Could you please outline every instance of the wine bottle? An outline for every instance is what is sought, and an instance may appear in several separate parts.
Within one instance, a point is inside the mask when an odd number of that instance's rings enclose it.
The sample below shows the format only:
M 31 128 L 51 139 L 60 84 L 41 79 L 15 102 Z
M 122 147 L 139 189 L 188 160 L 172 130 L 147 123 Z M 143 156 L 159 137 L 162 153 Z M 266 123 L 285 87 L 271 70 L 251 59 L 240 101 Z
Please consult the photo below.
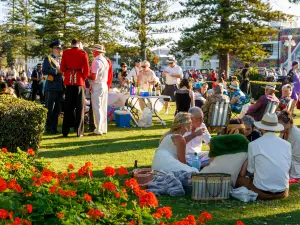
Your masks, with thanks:
M 134 172 L 137 168 L 137 164 L 138 162 L 139 161 L 135 160 L 134 165 L 134 170 L 133 168 L 132 176 L 130 177 L 134 178 Z
M 155 85 L 153 85 L 152 92 L 152 96 L 156 96 L 156 90 Z

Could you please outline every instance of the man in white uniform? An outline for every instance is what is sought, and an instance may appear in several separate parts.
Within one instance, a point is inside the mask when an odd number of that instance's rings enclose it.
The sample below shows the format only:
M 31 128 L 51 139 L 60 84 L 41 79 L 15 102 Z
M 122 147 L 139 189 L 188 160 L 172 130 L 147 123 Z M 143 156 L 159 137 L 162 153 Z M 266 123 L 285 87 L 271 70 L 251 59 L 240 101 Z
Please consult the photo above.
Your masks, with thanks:
M 132 69 L 129 73 L 125 79 L 130 82 L 132 82 L 134 86 L 135 86 L 139 85 L 137 84 L 139 72 L 141 71 L 141 60 L 142 59 L 138 58 L 136 59 L 135 60 L 135 67 L 133 68 Z
M 166 84 L 162 94 L 165 95 L 169 96 L 171 97 L 171 101 L 175 101 L 175 91 L 179 88 L 176 86 L 180 83 L 180 79 L 184 78 L 183 77 L 183 73 L 181 67 L 180 68 L 177 64 L 176 66 L 176 61 L 174 56 L 172 56 L 168 58 L 168 61 L 169 65 L 162 74 L 163 78 L 165 75 L 166 79 Z M 168 114 L 169 100 L 166 100 L 165 103 L 165 114 Z
M 240 176 L 237 181 L 237 186 L 244 186 L 258 194 L 258 199 L 265 200 L 284 198 L 288 196 L 289 182 L 289 171 L 291 167 L 292 155 L 291 144 L 277 136 L 275 132 L 281 131 L 285 128 L 280 123 L 279 125 L 277 115 L 274 113 L 266 113 L 260 122 L 254 122 L 254 125 L 262 131 L 263 136 L 248 144 L 248 167 L 246 162 L 241 171 Z
M 192 127 L 191 132 L 186 132 L 184 135 L 186 142 L 186 158 L 187 164 L 191 166 L 192 164 L 193 156 L 194 156 L 196 152 L 201 162 L 201 165 L 205 165 L 209 164 L 209 162 L 208 151 L 204 152 L 202 152 L 202 142 L 204 141 L 207 146 L 210 142 L 211 137 L 203 121 L 203 114 L 202 110 L 198 107 L 191 107 L 188 112 L 191 114 Z M 198 134 L 200 131 L 201 135 Z
M 92 64 L 91 89 L 91 96 L 93 112 L 95 127 L 96 127 L 93 133 L 89 135 L 95 136 L 99 135 L 100 136 L 105 133 L 107 133 L 107 108 L 108 90 L 108 86 L 107 86 L 109 66 L 108 62 L 104 55 L 106 51 L 103 45 L 95 45 L 92 50 L 94 56 L 94 60 Z
M 12 65 L 10 70 L 8 70 L 7 75 L 7 81 L 9 85 L 9 87 L 11 87 L 13 83 L 13 81 L 16 81 L 18 76 L 18 72 L 16 70 L 14 65 Z

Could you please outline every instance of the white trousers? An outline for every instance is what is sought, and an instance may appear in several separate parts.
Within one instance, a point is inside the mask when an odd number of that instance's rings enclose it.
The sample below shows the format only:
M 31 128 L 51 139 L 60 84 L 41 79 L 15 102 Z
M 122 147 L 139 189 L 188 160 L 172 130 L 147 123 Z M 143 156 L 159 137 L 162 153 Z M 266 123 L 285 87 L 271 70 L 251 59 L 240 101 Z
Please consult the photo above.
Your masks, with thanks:
M 95 134 L 100 134 L 107 133 L 107 110 L 108 90 L 107 83 L 96 83 L 92 84 L 92 89 L 91 98 L 93 111 L 94 121 L 96 129 L 94 131 Z

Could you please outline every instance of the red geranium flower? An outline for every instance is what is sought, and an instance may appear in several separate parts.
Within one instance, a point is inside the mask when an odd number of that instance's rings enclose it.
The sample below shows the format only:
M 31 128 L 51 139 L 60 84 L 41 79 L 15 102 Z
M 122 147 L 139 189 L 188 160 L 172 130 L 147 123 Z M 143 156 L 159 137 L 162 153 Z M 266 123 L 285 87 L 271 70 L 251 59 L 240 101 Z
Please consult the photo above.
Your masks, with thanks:
M 207 220 L 212 220 L 212 215 L 211 214 L 207 212 L 203 212 L 201 215 Z
M 114 176 L 116 173 L 115 169 L 111 167 L 110 168 L 109 166 L 105 168 L 104 171 L 105 175 L 108 176 Z
M 90 219 L 97 220 L 99 217 L 100 219 L 103 215 L 103 214 L 100 210 L 96 209 L 90 209 L 87 213 L 88 216 L 92 218 Z
M 63 219 L 64 216 L 64 212 L 61 212 L 56 214 L 58 219 Z
M 162 216 L 160 213 L 156 213 L 152 214 L 152 217 L 155 218 L 159 219 L 163 217 Z
M 24 224 L 22 225 L 32 225 L 32 223 L 31 222 L 24 219 L 23 219 L 22 223 Z
M 0 209 L 0 219 L 1 219 L 5 220 L 9 215 L 8 211 L 4 209 Z
M 116 191 L 115 196 L 116 198 L 120 198 L 120 194 L 117 192 Z
M 27 211 L 28 213 L 32 213 L 32 209 L 33 211 L 32 206 L 31 204 L 27 204 Z
M 130 225 L 135 225 L 135 222 L 136 221 L 132 220 L 127 224 Z
M 68 167 L 70 170 L 74 170 L 75 169 L 73 165 L 71 164 L 70 163 Z
M 157 213 L 168 219 L 172 217 L 172 212 L 171 207 L 164 207 L 157 209 L 157 210 L 156 214 Z
M 116 187 L 113 183 L 109 182 L 104 182 L 106 183 L 102 184 L 102 188 L 105 189 L 109 190 L 110 191 L 115 191 L 116 189 Z
M 6 190 L 7 188 L 7 182 L 3 179 L 0 177 L 0 192 L 2 192 Z
M 21 225 L 22 223 L 22 222 L 21 218 L 17 217 L 13 220 L 15 221 L 10 225 Z
M 139 192 L 140 190 L 139 184 L 138 184 L 136 179 L 134 178 L 129 178 L 131 179 L 127 179 L 124 183 L 125 187 L 129 188 L 136 192 Z
M 14 220 L 13 219 L 14 212 L 12 211 L 10 212 L 9 212 L 8 216 L 10 220 Z
M 189 216 L 185 218 L 184 221 L 187 221 L 189 225 L 196 225 L 196 221 L 194 216 L 192 215 L 187 215 Z
M 92 201 L 92 197 L 90 195 L 86 194 L 84 194 L 84 197 L 86 201 Z
M 93 164 L 90 162 L 86 162 L 85 165 L 87 167 L 92 167 Z
M 71 173 L 69 176 L 69 179 L 72 180 L 76 179 L 76 174 L 75 173 Z
M 152 207 L 156 208 L 158 205 L 158 201 L 155 195 L 151 192 L 147 192 L 142 194 L 139 196 L 139 203 L 140 207 Z
M 235 225 L 243 225 L 245 224 L 241 221 L 237 221 Z
M 128 174 L 128 170 L 125 168 L 121 166 L 118 170 L 119 177 L 120 176 L 127 175 Z
M 35 154 L 33 149 L 31 148 L 30 147 L 27 151 L 27 152 L 30 156 L 34 156 Z
M 8 153 L 8 152 L 7 148 L 3 148 L 0 150 L 4 153 Z

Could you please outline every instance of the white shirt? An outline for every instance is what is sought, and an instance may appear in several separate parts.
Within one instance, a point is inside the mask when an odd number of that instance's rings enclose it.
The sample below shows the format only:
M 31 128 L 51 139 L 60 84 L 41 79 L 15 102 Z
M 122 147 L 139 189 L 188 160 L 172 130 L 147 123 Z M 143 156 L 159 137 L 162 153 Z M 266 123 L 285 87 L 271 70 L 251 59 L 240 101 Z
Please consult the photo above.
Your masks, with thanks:
M 170 66 L 166 67 L 165 71 L 163 72 L 169 73 L 166 76 L 166 84 L 169 85 L 179 84 L 180 80 L 181 79 L 171 76 L 170 74 L 180 75 L 182 80 L 183 76 L 182 68 L 177 65 L 175 65 L 172 69 Z
M 289 186 L 289 172 L 291 165 L 291 158 L 292 152 L 290 143 L 282 139 L 272 132 L 267 132 L 260 138 L 248 144 L 248 170 L 250 173 L 254 173 L 254 183 L 255 187 L 259 189 L 264 191 L 277 192 L 281 192 L 286 190 Z
M 282 76 L 287 76 L 287 71 L 285 70 L 282 71 Z
M 194 153 L 200 153 L 202 150 L 202 144 L 203 140 L 207 146 L 210 142 L 211 137 L 210 134 L 207 129 L 205 124 L 203 122 L 200 127 L 200 129 L 205 128 L 207 131 L 204 135 L 198 136 L 193 139 L 186 144 L 186 155 L 194 155 Z M 187 132 L 183 135 L 186 136 L 187 136 L 191 134 L 191 132 Z
M 300 137 L 300 129 L 295 126 L 293 126 L 290 130 L 289 136 L 287 141 L 291 144 L 292 148 L 292 163 L 290 173 L 290 178 L 300 178 Z
M 141 69 L 137 67 L 134 67 L 129 73 L 126 78 L 130 81 L 132 81 L 137 82 L 137 78 Z
M 93 81 L 93 83 L 107 83 L 108 79 L 108 75 L 109 65 L 107 59 L 103 56 L 99 55 L 93 60 L 92 65 L 92 73 L 95 73 L 96 75 L 96 80 Z
M 13 70 L 9 70 L 7 73 L 7 79 L 16 79 L 18 75 L 18 73 L 14 68 Z

